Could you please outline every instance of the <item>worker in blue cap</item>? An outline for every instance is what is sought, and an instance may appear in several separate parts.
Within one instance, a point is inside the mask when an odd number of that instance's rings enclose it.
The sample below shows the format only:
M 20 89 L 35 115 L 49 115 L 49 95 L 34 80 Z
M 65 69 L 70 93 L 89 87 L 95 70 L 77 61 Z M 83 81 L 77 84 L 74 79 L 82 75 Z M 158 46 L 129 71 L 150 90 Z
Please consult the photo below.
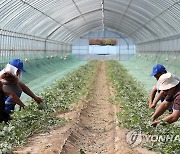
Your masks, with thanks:
M 23 62 L 19 59 L 13 59 L 12 62 L 11 60 L 9 64 L 15 67 L 22 72 L 26 72 L 25 71 L 23 67 Z
M 14 60 L 10 61 L 2 71 L 0 71 L 0 76 L 6 72 L 9 72 L 18 77 L 19 81 L 18 84 L 19 82 L 19 87 L 20 87 L 17 92 L 16 94 L 20 99 L 21 94 L 23 92 L 25 93 L 35 100 L 38 104 L 42 102 L 42 99 L 34 94 L 21 80 L 22 74 L 22 72 L 25 72 L 23 65 L 23 62 L 19 59 L 12 59 Z M 5 101 L 5 109 L 8 113 L 12 113 L 10 112 L 14 111 L 16 103 L 17 104 L 22 104 L 19 106 L 25 108 L 25 106 L 21 101 L 19 98 L 19 101 L 17 98 L 13 99 L 12 97 L 7 97 L 7 99 Z M 9 94 L 12 88 L 6 88 L 8 89 L 7 91 Z
M 149 100 L 149 108 L 155 108 L 159 100 L 161 100 L 161 102 L 163 102 L 166 96 L 164 92 L 165 91 L 159 91 L 158 89 L 158 85 L 156 84 L 153 88 L 150 95 Z M 154 76 L 156 78 L 157 82 L 158 80 L 162 74 L 163 74 L 167 73 L 166 69 L 163 65 L 159 64 L 158 64 L 154 66 L 153 65 L 152 72 L 150 75 L 150 76 Z M 159 93 L 157 97 L 155 97 L 158 91 L 158 93 Z M 172 110 L 172 108 L 170 108 L 170 113 Z

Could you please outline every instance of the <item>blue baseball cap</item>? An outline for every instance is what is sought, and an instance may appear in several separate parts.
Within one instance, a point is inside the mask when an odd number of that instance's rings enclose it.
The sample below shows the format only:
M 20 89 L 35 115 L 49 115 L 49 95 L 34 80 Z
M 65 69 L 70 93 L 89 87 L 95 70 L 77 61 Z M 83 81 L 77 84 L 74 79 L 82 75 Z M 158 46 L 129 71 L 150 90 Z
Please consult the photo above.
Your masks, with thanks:
M 11 60 L 9 64 L 17 68 L 21 71 L 24 72 L 26 72 L 23 67 L 23 62 L 19 59 L 13 59 L 12 62 Z
M 158 64 L 154 66 L 153 65 L 152 74 L 151 72 L 150 76 L 153 76 L 159 73 L 166 71 L 166 69 L 163 65 L 159 64 Z

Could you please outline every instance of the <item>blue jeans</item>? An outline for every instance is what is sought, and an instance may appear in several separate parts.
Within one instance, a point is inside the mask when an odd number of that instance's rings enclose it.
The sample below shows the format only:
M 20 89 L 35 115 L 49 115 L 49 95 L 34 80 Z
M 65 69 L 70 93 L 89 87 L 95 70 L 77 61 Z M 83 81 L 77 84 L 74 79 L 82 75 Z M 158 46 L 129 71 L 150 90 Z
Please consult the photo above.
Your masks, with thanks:
M 5 104 L 5 111 L 8 113 L 12 113 L 15 109 L 15 104 Z

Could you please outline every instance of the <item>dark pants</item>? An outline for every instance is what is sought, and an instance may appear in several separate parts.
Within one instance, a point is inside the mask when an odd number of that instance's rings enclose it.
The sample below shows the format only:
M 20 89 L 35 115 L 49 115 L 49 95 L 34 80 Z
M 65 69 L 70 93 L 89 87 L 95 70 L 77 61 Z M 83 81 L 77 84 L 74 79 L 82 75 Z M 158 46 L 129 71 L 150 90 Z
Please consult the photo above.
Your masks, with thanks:
M 7 112 L 3 111 L 0 111 L 0 123 L 4 121 L 4 122 L 8 122 L 8 121 L 10 117 L 10 116 Z

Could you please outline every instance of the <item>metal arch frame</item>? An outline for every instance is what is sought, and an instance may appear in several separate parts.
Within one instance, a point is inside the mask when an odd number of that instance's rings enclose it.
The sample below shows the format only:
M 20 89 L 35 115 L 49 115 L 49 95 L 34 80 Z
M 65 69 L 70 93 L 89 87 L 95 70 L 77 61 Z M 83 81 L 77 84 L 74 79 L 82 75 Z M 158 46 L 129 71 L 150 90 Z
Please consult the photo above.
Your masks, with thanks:
M 7 13 L 6 11 L 6 14 L 3 14 L 3 17 L 1 17 L 0 23 L 2 23 L 3 19 L 4 18 L 6 18 L 4 17 L 8 15 L 7 14 L 10 14 L 8 12 L 13 12 L 10 10 L 10 8 Z M 15 11 L 19 8 L 17 6 L 17 8 L 12 11 L 14 12 Z M 8 5 L 10 2 L 7 2 Z M 13 3 L 15 6 L 17 3 L 16 4 Z M 6 8 L 8 7 L 4 8 L 5 11 Z M 1 11 L 1 13 L 2 13 L 2 12 Z M 10 13 L 11 14 L 13 13 Z
M 122 19 L 126 16 L 127 16 L 127 15 L 125 15 L 130 5 L 132 3 L 132 0 L 131 0 L 127 6 L 128 6 L 123 14 L 123 16 L 121 17 L 120 21 L 122 21 Z M 131 10 L 131 11 L 135 12 L 136 14 L 138 14 L 144 18 L 146 18 L 146 16 L 143 16 L 140 14 L 137 11 Z M 136 20 L 136 21 L 139 21 L 138 18 L 130 17 Z M 156 36 L 156 34 L 151 29 L 150 32 L 153 32 L 154 36 Z M 139 25 L 143 25 L 140 22 Z M 120 30 L 116 28 L 116 30 Z M 149 12 L 146 11 L 149 14 Z M 136 7 L 138 7 L 137 5 Z M 139 8 L 140 10 L 141 8 Z M 145 11 L 144 9 L 143 11 Z M 128 15 L 128 16 L 130 16 Z M 118 27 L 119 27 L 120 25 Z
M 83 16 L 94 12 L 101 11 L 101 9 L 97 9 L 97 10 L 90 11 L 85 13 L 81 15 L 79 15 L 67 21 L 58 27 L 47 36 L 48 39 L 51 35 L 52 35 L 59 29 L 68 23 L 75 20 L 79 18 L 83 15 Z M 87 23 L 86 22 L 86 24 L 87 24 Z
M 49 16 L 45 14 L 39 10 L 35 8 L 31 5 L 22 0 L 20 0 L 22 3 L 27 5 L 31 7 L 44 15 L 54 21 L 58 23 L 58 24 L 62 24 L 60 23 Z M 45 51 L 46 49 L 46 45 L 48 38 L 45 38 Z M 14 12 L 16 10 L 11 11 Z M 21 21 L 22 20 L 18 21 L 21 22 Z M 24 11 L 23 9 L 22 12 Z M 10 20 L 11 21 L 13 18 Z M 70 29 L 69 30 L 72 32 Z M 11 14 L 12 14 L 12 13 L 11 12 Z M 17 14 L 16 13 L 16 15 L 17 15 Z M 28 14 L 27 13 L 27 15 L 28 15 Z M 18 24 L 17 25 L 18 27 Z
M 20 14 L 16 14 L 16 15 L 12 17 L 4 27 L 5 29 L 7 27 L 8 28 L 7 26 L 6 25 L 12 21 L 16 19 L 15 18 Z M 11 31 L 14 29 L 10 28 L 13 26 L 11 24 L 11 27 L 10 26 L 9 28 Z M 24 13 L 22 12 L 26 9 L 23 9 L 19 12 L 22 13 Z M 19 20 L 18 23 L 22 22 L 24 20 Z M 13 10 L 11 14 L 13 14 L 14 10 Z M 18 25 L 19 24 L 16 24 L 16 28 Z M 28 14 L 25 15 L 28 16 Z M 13 28 L 14 28 L 15 27 L 13 27 Z
M 77 16 L 74 18 L 68 21 L 63 24 L 64 25 L 82 16 L 80 15 L 78 16 Z M 98 9 L 96 10 L 90 11 L 83 14 L 84 15 L 89 14 L 93 12 L 99 11 L 102 9 Z M 114 11 L 105 9 L 105 11 L 114 12 L 112 13 L 121 14 L 118 12 Z M 54 30 L 48 37 L 52 35 L 54 32 L 60 28 L 62 27 L 60 26 Z M 128 17 L 128 18 L 134 22 L 137 22 L 133 20 L 132 19 L 132 18 Z M 138 24 L 139 24 L 139 23 L 138 22 Z
M 97 11 L 101 10 L 101 9 L 90 11 L 83 14 L 82 13 L 78 16 L 70 20 L 63 24 L 62 24 L 56 21 L 51 17 L 47 15 L 41 11 L 35 8 L 33 6 L 21 0 L 22 2 L 30 6 L 31 7 L 33 7 L 33 10 L 34 9 L 40 12 L 47 17 L 53 20 L 59 24 L 60 24 L 60 26 L 54 30 L 51 34 L 46 37 L 48 40 L 49 36 L 50 36 L 54 33 L 60 28 L 62 27 L 62 25 L 65 27 L 64 25 L 68 23 L 68 22 L 72 22 L 71 21 L 83 16 L 84 15 Z M 113 12 L 117 14 L 118 13 L 119 15 L 119 13 L 115 11 L 109 10 L 106 9 L 105 11 Z M 136 22 L 139 20 L 135 19 L 135 20 L 137 20 L 132 22 Z M 68 30 L 70 30 L 72 32 L 69 28 Z M 132 20 L 131 18 L 130 20 Z M 137 24 L 139 24 L 138 22 Z
M 151 36 L 148 34 L 152 34 L 151 40 L 152 39 L 162 39 L 159 37 L 166 37 L 170 35 L 171 34 L 165 35 L 165 34 L 160 27 L 156 24 L 163 21 L 167 26 L 171 26 L 167 30 L 173 34 L 173 33 L 177 32 L 177 28 L 173 25 L 172 25 L 162 16 L 161 15 L 166 12 L 168 13 L 167 10 L 168 10 L 177 4 L 179 5 L 180 1 L 174 2 L 172 2 L 165 4 L 164 3 L 169 1 L 161 2 L 153 2 L 149 4 L 153 5 L 158 4 L 158 8 L 162 10 L 158 14 L 154 16 L 146 22 L 142 23 L 141 24 L 140 19 L 135 16 L 126 15 L 127 9 L 130 7 L 126 7 L 126 11 L 122 14 L 120 13 L 116 10 L 114 11 L 110 9 L 106 9 L 106 7 L 104 10 L 109 12 L 113 12 L 117 14 L 121 14 L 122 16 L 120 20 L 120 24 L 117 29 L 117 31 L 121 31 L 121 26 L 123 26 L 122 22 L 125 17 L 130 20 L 131 20 L 134 26 L 139 25 L 134 31 L 129 31 L 131 33 L 127 33 L 131 26 L 129 24 L 126 28 L 122 29 L 126 33 L 128 37 L 132 37 L 133 39 L 138 40 L 142 39 L 147 41 L 148 36 Z M 48 31 L 49 29 L 54 30 L 49 34 L 48 33 L 47 40 L 63 26 L 69 33 L 67 35 L 68 38 L 62 38 L 65 40 L 72 40 L 68 37 L 79 37 L 83 31 L 88 30 L 88 31 L 94 28 L 95 25 L 90 26 L 90 25 L 86 20 L 85 15 L 94 12 L 94 10 L 88 12 L 82 13 L 74 0 L 72 0 L 72 1 L 79 12 L 79 15 L 75 17 L 70 20 L 68 20 L 64 23 L 61 23 L 57 20 L 53 18 L 55 16 L 50 16 L 45 12 L 44 12 L 40 9 L 38 9 L 32 5 L 33 1 L 31 4 L 23 0 L 19 0 L 12 11 L 8 14 L 12 14 L 18 9 L 17 4 L 20 2 L 29 6 L 43 15 L 39 16 L 45 19 L 47 18 L 47 21 L 44 21 L 45 25 L 45 27 L 48 23 L 48 19 L 54 21 L 54 24 L 57 23 L 57 26 L 54 25 L 55 29 L 51 28 L 47 26 Z M 81 25 L 79 28 L 77 33 L 77 28 L 71 29 L 71 27 L 66 26 L 66 24 L 71 22 L 80 17 L 83 18 L 86 24 L 84 25 L 84 29 L 81 29 Z M 37 38 L 35 34 L 41 34 L 41 32 L 38 32 L 39 28 L 36 28 L 33 32 L 33 37 Z M 11 30 L 15 30 L 13 26 L 11 25 L 6 24 L 5 27 L 6 28 Z M 17 30 L 21 31 L 25 30 L 26 32 L 28 31 L 28 27 L 24 26 L 23 28 L 20 28 Z M 23 22 L 23 18 L 21 18 L 16 25 L 16 29 L 21 22 Z M 105 24 L 110 28 L 109 24 L 106 24 L 108 22 L 111 20 L 105 19 Z M 147 26 L 148 24 L 152 22 L 154 26 L 152 28 Z M 29 11 L 28 11 L 26 15 L 27 16 L 34 13 L 33 12 Z M 173 19 L 173 15 L 169 13 L 170 19 L 174 20 Z M 119 4 L 121 3 L 125 4 L 126 3 L 116 1 L 118 5 Z M 28 23 L 35 20 L 35 18 L 31 19 L 33 20 L 28 21 Z M 26 11 L 26 9 L 22 9 L 20 12 Z M 132 36 L 138 36 L 139 39 L 135 39 L 136 38 Z M 13 19 L 11 19 L 6 23 L 13 21 Z M 162 36 L 155 33 L 158 32 L 159 34 L 163 34 Z M 128 6 L 132 3 L 132 0 L 131 0 Z M 100 9 L 95 10 L 102 11 L 101 7 Z M 116 27 L 114 23 L 112 27 Z M 135 11 L 138 15 L 139 14 L 137 10 L 137 12 Z M 141 16 L 145 18 L 147 16 Z M 153 28 L 157 28 L 154 31 Z M 161 20 L 156 20 L 158 18 Z M 46 5 L 49 2 L 47 1 Z M 39 20 L 42 18 L 38 18 Z M 59 24 L 59 28 L 57 27 Z M 16 13 L 15 18 L 17 15 Z M 36 3 L 38 2 L 37 0 Z M 141 34 L 140 32 L 141 29 Z
M 163 18 L 162 18 L 163 20 L 166 21 L 169 25 L 172 24 L 172 22 L 174 23 L 177 22 L 177 19 L 174 16 L 171 15 L 171 18 L 167 17 L 167 15 L 164 16 L 164 14 L 163 14 Z M 178 22 L 176 27 L 176 24 L 173 25 L 174 26 L 174 29 L 176 31 L 180 30 L 179 26 L 178 26 Z M 171 13 L 174 13 L 171 11 Z M 173 8 L 176 7 L 174 6 Z M 173 21 L 171 22 L 171 21 Z M 168 15 L 169 15 L 169 14 Z M 174 14 L 175 15 L 175 14 Z M 169 22 L 168 21 L 169 21 Z M 179 28 L 179 29 L 178 28 Z
M 130 0 L 130 1 L 127 7 L 126 8 L 126 9 L 122 16 L 116 29 L 118 29 L 119 28 L 121 23 L 122 23 L 122 19 L 123 19 L 126 13 L 129 8 L 129 7 L 131 4 L 133 0 Z
M 27 3 L 22 0 L 20 1 L 24 2 L 27 6 L 28 5 L 34 9 L 41 13 L 45 16 L 56 22 L 58 24 L 62 26 L 63 25 L 63 28 L 64 27 L 73 33 L 75 32 L 64 26 L 64 25 L 58 21 L 46 14 L 33 6 L 28 3 Z
M 79 18 L 80 17 L 82 16 L 80 15 L 78 16 L 77 16 L 66 22 L 62 25 L 61 25 L 58 27 L 47 36 L 48 39 L 51 35 L 52 35 L 58 30 L 62 27 L 64 27 L 64 25 L 70 22 Z M 102 10 L 100 9 L 96 9 L 98 10 L 94 10 L 84 13 L 83 15 L 91 14 L 93 12 L 97 12 Z M 131 17 L 127 17 L 126 15 L 126 18 L 128 18 L 132 21 L 136 23 L 137 22 L 137 24 L 141 24 L 139 23 L 138 22 L 138 21 L 134 21 L 136 20 Z M 105 9 L 105 11 L 111 12 L 122 15 L 123 14 L 121 14 L 118 12 L 110 10 Z
M 31 5 L 27 3 L 22 0 L 20 0 L 21 2 L 29 6 L 35 10 L 39 12 L 45 16 L 56 22 L 57 24 L 61 25 L 63 25 L 51 17 L 39 10 L 35 8 Z M 74 33 L 73 31 L 67 28 L 68 30 Z M 14 19 L 12 17 L 12 19 L 8 21 L 8 22 Z M 23 20 L 18 21 L 21 22 Z M 23 31 L 23 29 L 20 30 Z M 23 9 L 22 12 L 24 11 Z M 29 22 L 31 22 L 30 20 Z M 12 13 L 13 13 L 13 12 L 12 11 Z M 33 14 L 33 13 L 32 12 L 32 14 Z M 27 15 L 28 15 L 28 14 L 27 13 Z M 17 26 L 18 26 L 18 25 L 17 24 Z M 65 27 L 65 26 L 64 25 L 64 27 Z
M 61 25 L 59 26 L 48 35 L 45 39 L 45 53 L 46 51 L 47 45 L 47 41 L 49 37 L 59 29 L 62 27 L 66 27 L 64 25 L 66 24 L 60 24 L 59 22 L 57 22 Z M 83 15 L 79 9 L 74 1 L 75 0 L 72 0 L 74 4 L 79 12 L 81 17 L 83 18 L 87 25 L 87 22 L 83 16 Z M 72 32 L 70 29 L 69 30 Z M 51 19 L 53 19 L 52 17 Z M 38 9 L 38 11 L 39 11 L 39 10 Z M 42 13 L 42 12 L 41 11 L 41 13 Z M 48 15 L 48 17 L 49 17 L 49 16 Z M 78 16 L 78 18 L 79 18 L 79 17 Z M 70 22 L 70 21 L 69 20 L 69 22 Z
M 98 22 L 101 23 L 101 19 L 97 20 L 96 20 L 92 22 L 87 25 L 81 25 L 83 26 L 76 28 L 78 29 L 74 29 L 79 33 L 80 33 L 79 37 L 83 36 L 81 35 L 82 33 L 88 33 L 85 31 L 90 31 L 92 28 L 92 26 L 89 26 L 90 24 L 93 25 L 95 25 L 93 24 Z M 84 26 L 86 26 L 90 27 L 88 29 Z M 98 27 L 96 25 L 94 26 L 93 27 Z M 84 29 L 84 32 L 83 31 L 82 29 Z M 111 23 L 112 23 L 112 22 L 111 21 Z M 76 35 L 76 37 L 77 37 L 77 36 Z
M 131 36 L 132 34 L 138 32 L 136 31 L 140 31 L 138 30 L 143 27 L 148 24 L 148 23 L 152 21 L 158 17 L 165 12 L 178 3 L 180 2 L 175 2 L 175 3 L 164 10 L 157 15 L 151 19 L 149 20 L 145 23 L 133 31 L 132 33 L 128 34 L 128 36 Z

